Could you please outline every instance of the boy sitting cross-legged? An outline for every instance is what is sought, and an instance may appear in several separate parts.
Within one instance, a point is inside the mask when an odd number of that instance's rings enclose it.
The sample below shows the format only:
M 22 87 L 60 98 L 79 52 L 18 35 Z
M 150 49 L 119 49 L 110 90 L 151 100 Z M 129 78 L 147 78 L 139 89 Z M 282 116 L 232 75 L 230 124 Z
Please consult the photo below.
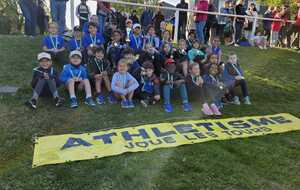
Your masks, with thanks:
M 93 79 L 95 80 L 96 95 L 96 99 L 97 103 L 101 105 L 105 103 L 105 98 L 102 91 L 101 87 L 103 82 L 104 82 L 105 86 L 109 93 L 109 95 L 108 99 L 110 103 L 114 103 L 117 101 L 116 100 L 113 93 L 111 89 L 111 85 L 109 77 L 109 73 L 111 72 L 112 68 L 110 62 L 106 59 L 105 58 L 105 49 L 100 47 L 95 50 L 95 56 L 90 60 L 89 69 Z
M 118 63 L 117 68 L 118 71 L 113 75 L 111 87 L 117 98 L 121 99 L 121 107 L 124 108 L 135 108 L 134 104 L 132 100 L 134 93 L 134 92 L 139 86 L 138 82 L 137 81 L 132 75 L 127 72 L 128 70 L 128 64 L 126 59 L 120 59 Z
M 60 98 L 58 93 L 57 88 L 59 82 L 57 73 L 53 67 L 52 68 L 52 64 L 51 55 L 47 53 L 43 52 L 43 53 L 38 54 L 37 58 L 39 63 L 39 67 L 33 69 L 34 73 L 33 72 L 32 86 L 34 89 L 32 98 L 26 102 L 26 105 L 31 108 L 36 109 L 37 107 L 37 101 L 40 95 L 45 95 L 50 91 L 55 101 L 55 106 L 59 106 L 62 105 L 64 100 Z
M 70 64 L 65 65 L 62 72 L 60 76 L 60 80 L 65 84 L 68 90 L 70 97 L 71 104 L 71 108 L 77 108 L 78 106 L 78 102 L 75 93 L 75 88 L 78 86 L 79 89 L 85 88 L 86 97 L 85 100 L 85 104 L 92 106 L 96 106 L 92 98 L 90 82 L 89 83 L 87 71 L 85 67 L 81 65 L 82 59 L 82 55 L 80 51 L 76 50 L 71 52 L 69 56 L 70 60 Z

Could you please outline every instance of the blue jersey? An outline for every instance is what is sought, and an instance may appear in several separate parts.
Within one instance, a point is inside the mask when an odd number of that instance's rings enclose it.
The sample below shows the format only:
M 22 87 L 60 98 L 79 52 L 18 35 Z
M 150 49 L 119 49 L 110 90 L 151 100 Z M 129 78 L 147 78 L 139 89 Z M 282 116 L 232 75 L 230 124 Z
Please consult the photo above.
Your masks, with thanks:
M 153 46 L 154 47 L 157 49 L 159 49 L 160 45 L 160 39 L 156 36 L 151 36 L 147 35 L 146 37 L 145 35 L 144 41 L 144 45 L 149 44 L 147 43 L 151 43 Z
M 90 34 L 85 34 L 83 37 L 83 47 L 86 48 L 87 48 L 92 45 L 93 46 L 100 46 L 104 44 L 104 39 L 102 35 L 103 34 L 98 33 L 97 32 L 95 36 L 93 36 Z
M 84 23 L 83 27 L 83 31 L 85 34 L 89 34 L 89 29 L 88 31 L 89 27 L 88 26 L 89 22 L 85 22 L 87 23 Z M 102 30 L 100 30 L 100 26 L 98 23 L 97 26 L 97 30 L 98 32 Z
M 77 40 L 74 38 L 73 38 L 69 41 L 68 46 L 69 51 L 80 50 L 80 51 L 83 50 L 83 44 L 82 39 L 78 40 Z
M 43 38 L 43 42 L 42 43 L 43 47 L 45 46 L 49 49 L 60 49 L 64 47 L 65 47 L 64 38 L 62 36 L 58 35 L 48 35 Z
M 142 50 L 143 46 L 143 39 L 142 35 L 136 36 L 134 34 L 130 34 L 129 37 L 130 42 L 129 43 L 130 48 L 132 48 L 135 52 L 139 52 L 137 51 Z
M 66 83 L 71 79 L 75 77 L 79 78 L 83 80 L 88 79 L 88 76 L 87 71 L 85 67 L 81 65 L 77 67 L 71 64 L 68 64 L 64 66 L 62 71 L 60 75 L 60 81 L 64 83 Z

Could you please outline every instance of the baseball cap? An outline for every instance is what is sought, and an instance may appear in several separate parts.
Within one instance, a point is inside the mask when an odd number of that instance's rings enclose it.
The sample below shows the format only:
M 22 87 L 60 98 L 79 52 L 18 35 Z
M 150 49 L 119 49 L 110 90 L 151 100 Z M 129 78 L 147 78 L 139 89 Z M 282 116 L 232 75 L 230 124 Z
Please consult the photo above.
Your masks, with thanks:
M 168 58 L 165 62 L 166 65 L 174 64 L 175 62 L 175 60 L 171 58 Z
M 40 52 L 37 56 L 37 60 L 40 61 L 42 59 L 46 59 L 51 60 L 51 55 L 49 53 L 43 52 L 41 54 Z
M 69 58 L 70 58 L 76 55 L 80 57 L 81 59 L 82 57 L 82 53 L 80 51 L 76 50 L 75 50 L 71 52 L 70 51 Z
M 137 23 L 133 25 L 133 29 L 137 28 L 137 27 L 141 28 L 141 25 Z

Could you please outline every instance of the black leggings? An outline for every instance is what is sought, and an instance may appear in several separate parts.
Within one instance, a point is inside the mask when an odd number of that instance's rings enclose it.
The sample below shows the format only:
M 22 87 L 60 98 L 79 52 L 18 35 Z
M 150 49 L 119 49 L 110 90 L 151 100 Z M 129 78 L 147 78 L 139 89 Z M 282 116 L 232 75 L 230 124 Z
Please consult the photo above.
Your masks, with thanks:
M 246 81 L 243 79 L 241 80 L 236 80 L 234 85 L 230 90 L 230 92 L 229 92 L 232 97 L 234 97 L 236 95 L 235 92 L 235 87 L 240 86 L 242 91 L 242 94 L 244 98 L 248 96 L 249 96 L 248 91 L 248 89 Z

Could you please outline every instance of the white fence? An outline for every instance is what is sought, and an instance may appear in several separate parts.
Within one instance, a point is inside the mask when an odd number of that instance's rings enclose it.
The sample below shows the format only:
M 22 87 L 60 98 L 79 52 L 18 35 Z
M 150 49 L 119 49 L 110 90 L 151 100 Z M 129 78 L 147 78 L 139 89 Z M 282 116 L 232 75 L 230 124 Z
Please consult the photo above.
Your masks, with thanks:
M 284 20 L 259 17 L 254 17 L 243 15 L 226 14 L 215 12 L 200 11 L 193 9 L 184 9 L 169 7 L 164 7 L 162 6 L 145 4 L 128 2 L 124 1 L 116 0 L 102 0 L 102 2 L 106 2 L 114 4 L 120 4 L 126 6 L 147 7 L 155 9 L 162 9 L 175 11 L 175 22 L 174 41 L 177 42 L 178 36 L 179 13 L 179 11 L 181 11 L 191 13 L 203 13 L 211 15 L 218 15 L 230 17 L 239 18 L 254 19 L 253 26 L 257 25 L 258 20 L 278 21 L 284 21 Z M 70 10 L 71 16 L 71 26 L 74 27 L 75 20 L 75 16 L 74 12 L 75 8 L 74 2 L 75 1 L 71 0 Z M 252 30 L 252 36 L 254 36 L 256 28 L 257 27 L 253 27 Z M 290 20 L 286 21 L 294 24 L 294 21 Z M 94 0 L 92 1 L 96 1 L 98 0 Z

